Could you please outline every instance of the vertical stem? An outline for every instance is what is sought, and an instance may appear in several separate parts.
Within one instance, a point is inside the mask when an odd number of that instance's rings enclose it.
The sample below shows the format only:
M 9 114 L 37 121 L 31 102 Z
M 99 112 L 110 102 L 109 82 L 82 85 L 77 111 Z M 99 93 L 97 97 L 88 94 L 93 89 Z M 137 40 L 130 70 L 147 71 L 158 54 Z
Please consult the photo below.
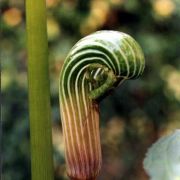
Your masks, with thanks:
M 46 18 L 46 0 L 26 0 L 27 39 L 28 57 L 28 76 L 29 100 L 30 122 L 31 148 L 31 156 L 32 180 L 53 180 L 53 171 L 52 148 L 52 139 L 50 115 L 50 89 L 48 63 L 48 46 L 47 41 Z

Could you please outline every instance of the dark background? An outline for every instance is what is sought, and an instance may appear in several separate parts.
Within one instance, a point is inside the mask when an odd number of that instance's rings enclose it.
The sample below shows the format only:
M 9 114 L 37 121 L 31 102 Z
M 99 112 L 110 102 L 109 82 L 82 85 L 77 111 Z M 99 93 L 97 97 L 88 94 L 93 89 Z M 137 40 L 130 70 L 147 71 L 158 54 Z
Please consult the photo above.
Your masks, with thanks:
M 145 71 L 139 79 L 124 82 L 116 91 L 105 99 L 100 104 L 100 120 L 101 138 L 103 158 L 103 165 L 99 180 L 147 180 L 148 178 L 143 169 L 142 163 L 146 152 L 149 146 L 160 137 L 169 133 L 180 127 L 180 19 L 180 0 L 66 0 L 47 0 L 47 19 L 49 50 L 51 93 L 52 114 L 55 180 L 67 179 L 65 170 L 64 153 L 64 147 L 62 141 L 62 134 L 59 113 L 58 90 L 58 81 L 60 69 L 67 54 L 73 45 L 81 38 L 97 30 L 105 29 L 122 31 L 131 35 L 139 42 L 145 54 L 146 66 Z M 30 180 L 30 155 L 29 132 L 28 106 L 27 87 L 27 63 L 26 44 L 25 16 L 24 1 L 20 0 L 0 0 L 1 12 L 1 38 L 0 42 L 1 54 L 1 87 L 2 105 L 1 107 L 3 132 L 2 141 L 2 180 Z

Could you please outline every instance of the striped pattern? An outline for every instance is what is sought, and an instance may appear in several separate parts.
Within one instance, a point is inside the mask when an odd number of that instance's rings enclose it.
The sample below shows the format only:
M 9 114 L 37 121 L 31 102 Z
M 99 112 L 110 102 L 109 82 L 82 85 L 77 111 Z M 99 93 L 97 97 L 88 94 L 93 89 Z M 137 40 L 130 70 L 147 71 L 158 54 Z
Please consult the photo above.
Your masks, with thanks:
M 96 100 L 113 87 L 116 86 L 125 79 L 130 79 L 139 77 L 142 73 L 144 69 L 144 57 L 141 49 L 137 43 L 133 38 L 126 34 L 114 31 L 99 31 L 82 39 L 73 47 L 65 61 L 60 76 L 59 88 L 60 94 L 60 106 L 62 123 L 66 150 L 67 173 L 71 178 L 82 179 L 95 179 L 101 167 L 101 150 L 99 132 L 99 113 L 98 104 Z

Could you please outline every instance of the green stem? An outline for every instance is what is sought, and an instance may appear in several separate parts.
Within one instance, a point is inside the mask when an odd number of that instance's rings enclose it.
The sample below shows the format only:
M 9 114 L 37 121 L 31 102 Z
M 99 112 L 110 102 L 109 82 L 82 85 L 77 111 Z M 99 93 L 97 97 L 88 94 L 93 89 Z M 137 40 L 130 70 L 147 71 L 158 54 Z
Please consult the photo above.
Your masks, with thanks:
M 26 0 L 26 9 L 27 31 L 27 38 L 28 60 L 28 77 L 29 99 L 30 125 L 31 145 L 31 162 L 32 180 L 53 180 L 53 171 L 52 148 L 52 139 L 50 115 L 50 89 L 48 63 L 48 46 L 47 41 L 46 18 L 46 0 Z

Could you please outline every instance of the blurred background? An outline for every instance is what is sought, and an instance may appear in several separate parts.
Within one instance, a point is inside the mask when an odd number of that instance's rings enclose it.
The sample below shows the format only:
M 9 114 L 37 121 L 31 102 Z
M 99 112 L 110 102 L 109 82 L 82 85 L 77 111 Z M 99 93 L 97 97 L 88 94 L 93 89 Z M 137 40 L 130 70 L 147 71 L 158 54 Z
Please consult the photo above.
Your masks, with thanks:
M 136 80 L 124 82 L 115 92 L 103 100 L 100 104 L 100 124 L 103 159 L 103 164 L 101 173 L 97 180 L 147 180 L 148 178 L 143 169 L 142 161 L 149 146 L 160 137 L 170 133 L 180 127 L 180 0 L 47 0 L 47 28 L 48 32 L 51 92 L 53 145 L 54 149 L 54 172 L 56 180 L 67 180 L 65 168 L 64 149 L 59 111 L 58 92 L 58 80 L 61 67 L 66 56 L 73 45 L 81 38 L 95 31 L 103 29 L 121 31 L 129 34 L 135 38 L 141 46 L 145 54 L 146 66 L 143 76 Z M 30 155 L 29 132 L 28 106 L 27 85 L 27 65 L 26 42 L 25 15 L 24 0 L 0 0 L 1 14 L 1 38 L 0 42 L 1 54 L 1 85 L 2 107 L 1 107 L 3 131 L 2 155 L 3 159 L 2 180 L 30 180 Z

